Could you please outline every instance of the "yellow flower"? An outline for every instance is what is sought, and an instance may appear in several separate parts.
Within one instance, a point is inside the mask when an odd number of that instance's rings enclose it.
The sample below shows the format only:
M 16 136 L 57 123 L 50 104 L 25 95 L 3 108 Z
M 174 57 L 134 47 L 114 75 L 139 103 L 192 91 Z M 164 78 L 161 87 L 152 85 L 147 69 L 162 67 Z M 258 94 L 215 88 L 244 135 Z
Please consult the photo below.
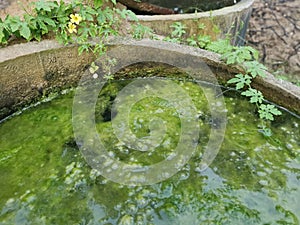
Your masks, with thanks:
M 71 23 L 79 25 L 78 24 L 82 21 L 82 17 L 78 14 L 74 14 L 76 15 L 72 14 L 70 15 L 71 21 L 70 19 Z
M 68 30 L 70 33 L 74 33 L 72 32 L 76 33 L 77 32 L 76 27 L 76 25 L 70 22 L 68 24 Z

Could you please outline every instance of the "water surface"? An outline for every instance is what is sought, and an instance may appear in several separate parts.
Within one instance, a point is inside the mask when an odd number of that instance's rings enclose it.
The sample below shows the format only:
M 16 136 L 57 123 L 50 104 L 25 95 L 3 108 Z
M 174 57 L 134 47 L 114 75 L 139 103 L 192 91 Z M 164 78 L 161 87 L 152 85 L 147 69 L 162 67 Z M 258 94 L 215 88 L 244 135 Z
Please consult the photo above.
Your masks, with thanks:
M 300 119 L 285 112 L 272 125 L 273 136 L 267 138 L 259 131 L 261 123 L 256 115 L 254 106 L 243 99 L 236 98 L 234 93 L 227 92 L 226 103 L 228 119 L 225 139 L 216 158 L 207 170 L 200 172 L 199 165 L 203 151 L 208 139 L 212 123 L 204 94 L 197 84 L 180 81 L 176 82 L 190 95 L 197 109 L 201 131 L 197 151 L 188 163 L 175 175 L 166 181 L 153 185 L 138 187 L 120 185 L 104 178 L 86 163 L 74 140 L 72 126 L 72 116 L 73 92 L 61 96 L 50 102 L 41 104 L 5 121 L 0 124 L 0 224 L 144 224 L 275 224 L 300 224 Z M 130 115 L 130 127 L 133 133 L 140 138 L 149 135 L 149 117 L 156 116 L 166 121 L 167 132 L 158 148 L 152 151 L 140 152 L 120 144 L 113 132 L 110 117 L 110 106 L 116 94 L 128 81 L 119 82 L 115 81 L 104 89 L 110 93 L 104 92 L 99 95 L 96 111 L 97 128 L 106 148 L 115 158 L 130 163 L 140 163 L 145 165 L 165 159 L 179 141 L 180 123 L 176 110 L 172 109 L 166 100 L 157 97 L 142 99 L 132 109 Z

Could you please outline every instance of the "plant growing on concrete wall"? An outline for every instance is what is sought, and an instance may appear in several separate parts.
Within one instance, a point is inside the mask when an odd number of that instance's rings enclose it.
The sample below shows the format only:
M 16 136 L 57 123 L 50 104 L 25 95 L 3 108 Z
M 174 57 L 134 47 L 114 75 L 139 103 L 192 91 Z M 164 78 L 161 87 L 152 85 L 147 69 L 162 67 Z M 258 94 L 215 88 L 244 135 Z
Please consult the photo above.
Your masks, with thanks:
M 48 1 L 40 0 L 40 1 L 32 3 L 33 9 L 31 10 L 25 9 L 24 17 L 6 15 L 8 16 L 3 20 L 0 19 L 0 45 L 6 45 L 11 39 L 24 39 L 28 41 L 35 40 L 39 41 L 46 35 L 55 36 L 59 42 L 66 44 L 71 43 L 79 44 L 79 53 L 91 50 L 95 53 L 99 54 L 103 53 L 105 40 L 110 36 L 117 35 L 122 21 L 128 17 L 133 21 L 137 21 L 135 14 L 131 11 L 125 9 L 121 10 L 115 7 L 104 6 L 104 2 L 116 4 L 116 0 L 90 0 L 85 4 L 81 1 L 75 0 L 68 4 L 63 1 Z M 89 41 L 93 38 L 99 38 L 97 42 L 93 44 Z
M 230 43 L 230 37 L 229 37 L 215 41 L 212 41 L 210 37 L 206 35 L 200 35 L 192 37 L 187 38 L 186 40 L 182 38 L 182 35 L 175 35 L 185 33 L 183 25 L 179 26 L 179 22 L 177 22 L 172 26 L 174 29 L 170 36 L 172 39 L 176 39 L 178 42 L 201 48 L 215 52 L 220 54 L 223 61 L 228 65 L 235 65 L 242 68 L 242 70 L 245 72 L 236 74 L 234 78 L 228 80 L 227 84 L 234 84 L 236 90 L 241 91 L 241 95 L 248 97 L 250 102 L 256 105 L 258 110 L 259 116 L 262 119 L 268 121 L 274 121 L 274 116 L 281 115 L 281 113 L 274 105 L 270 104 L 266 104 L 263 94 L 252 86 L 252 81 L 257 77 L 266 77 L 265 71 L 268 69 L 265 66 L 258 62 L 258 58 L 259 56 L 258 51 L 249 46 L 232 46 Z M 269 133 L 270 135 L 270 130 L 263 124 L 263 132 L 267 137 Z M 182 29 L 179 33 L 177 30 L 178 28 Z M 200 23 L 199 30 L 202 26 Z
M 134 38 L 142 38 L 152 31 L 150 29 L 139 24 L 136 16 L 132 11 L 124 9 L 120 9 L 116 7 L 116 0 L 89 0 L 83 3 L 83 1 L 75 0 L 68 4 L 63 1 L 47 1 L 41 0 L 32 4 L 32 10 L 24 8 L 25 11 L 23 17 L 9 15 L 3 20 L 0 19 L 0 45 L 4 46 L 14 39 L 24 39 L 28 41 L 35 40 L 39 41 L 45 37 L 55 37 L 61 43 L 66 45 L 71 43 L 79 45 L 78 50 L 79 54 L 85 51 L 91 51 L 97 55 L 102 55 L 106 50 L 106 44 L 109 37 L 119 35 L 119 31 L 123 22 L 128 18 L 136 24 L 132 24 L 131 31 Z M 108 3 L 113 6 L 106 6 Z
M 231 84 L 235 84 L 235 90 L 243 90 L 240 94 L 248 97 L 250 102 L 256 104 L 260 118 L 273 121 L 275 115 L 281 115 L 281 112 L 273 105 L 269 104 L 265 104 L 263 94 L 258 90 L 252 87 L 252 81 L 257 77 L 266 77 L 266 72 L 267 68 L 263 65 L 257 61 L 259 55 L 257 51 L 251 47 L 247 46 L 231 46 L 229 40 L 214 41 L 207 45 L 206 49 L 216 52 L 221 54 L 221 59 L 225 61 L 229 65 L 237 65 L 243 68 L 244 73 L 240 73 L 236 74 L 234 78 L 231 79 L 226 83 Z

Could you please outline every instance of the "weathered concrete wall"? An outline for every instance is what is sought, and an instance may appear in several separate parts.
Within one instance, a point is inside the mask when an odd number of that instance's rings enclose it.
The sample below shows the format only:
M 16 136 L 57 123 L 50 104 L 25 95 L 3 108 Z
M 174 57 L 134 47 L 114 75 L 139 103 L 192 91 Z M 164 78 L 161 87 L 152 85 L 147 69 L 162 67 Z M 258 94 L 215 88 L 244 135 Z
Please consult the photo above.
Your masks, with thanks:
M 0 119 L 23 107 L 28 104 L 41 98 L 44 92 L 49 92 L 76 85 L 89 64 L 94 60 L 94 56 L 91 54 L 78 55 L 76 46 L 62 46 L 53 41 L 46 40 L 39 43 L 34 42 L 25 44 L 20 44 L 0 49 Z M 131 40 L 116 40 L 110 47 L 125 46 L 129 47 L 130 51 L 123 53 L 124 57 L 138 57 L 141 51 L 160 57 L 157 52 L 161 52 L 163 58 L 171 58 L 182 64 L 186 58 L 197 61 L 204 61 L 209 67 L 215 75 L 220 83 L 223 84 L 236 73 L 240 71 L 234 67 L 229 67 L 219 60 L 219 55 L 207 51 L 190 47 L 160 41 L 144 40 L 139 41 Z M 262 91 L 266 98 L 299 114 L 300 114 L 300 88 L 287 82 L 277 80 L 269 73 L 266 79 L 256 79 L 254 84 L 256 88 Z M 206 74 L 204 73 L 198 77 L 203 80 L 207 80 Z
M 215 39 L 218 38 L 224 38 L 228 34 L 232 34 L 232 43 L 238 45 L 243 44 L 246 30 L 249 19 L 251 15 L 252 7 L 254 0 L 243 0 L 238 3 L 232 6 L 222 8 L 218 10 L 214 10 L 210 12 L 205 12 L 186 14 L 165 15 L 145 16 L 142 15 L 138 17 L 140 23 L 153 29 L 156 34 L 163 35 L 165 36 L 170 34 L 171 30 L 170 26 L 175 22 L 181 22 L 187 27 L 186 32 L 186 36 L 190 37 L 191 36 L 201 34 L 208 35 Z M 202 23 L 207 27 L 204 29 L 199 29 L 198 27 Z M 220 29 L 220 33 L 216 34 L 214 26 L 218 27 Z
M 217 79 L 219 83 L 225 85 L 227 81 L 235 75 L 235 74 L 243 72 L 240 68 L 233 66 L 229 66 L 220 60 L 219 55 L 214 53 L 197 48 L 175 44 L 167 42 L 144 40 L 140 41 L 120 41 L 116 43 L 119 45 L 127 45 L 131 46 L 133 52 L 139 52 L 143 51 L 153 55 L 157 54 L 157 50 L 151 53 L 154 49 L 159 49 L 162 56 L 160 56 L 165 58 L 169 57 L 174 59 L 175 62 L 177 57 L 178 64 L 182 64 L 182 62 L 186 57 L 190 60 L 198 60 L 206 63 Z M 266 99 L 286 108 L 300 115 L 300 87 L 292 84 L 292 83 L 277 79 L 271 74 L 267 72 L 267 78 L 258 78 L 253 81 L 253 86 L 262 92 Z M 206 76 L 210 73 L 204 73 L 199 75 L 199 80 L 210 81 L 209 77 Z M 126 56 L 129 57 L 130 53 Z
M 0 49 L 0 119 L 8 115 L 12 112 L 21 108 L 35 100 L 41 98 L 46 93 L 71 86 L 76 84 L 87 65 L 90 64 L 93 59 L 92 55 L 85 54 L 78 56 L 77 48 L 74 46 L 64 47 L 53 41 L 46 40 L 39 43 L 35 42 L 32 42 L 24 44 L 19 44 Z

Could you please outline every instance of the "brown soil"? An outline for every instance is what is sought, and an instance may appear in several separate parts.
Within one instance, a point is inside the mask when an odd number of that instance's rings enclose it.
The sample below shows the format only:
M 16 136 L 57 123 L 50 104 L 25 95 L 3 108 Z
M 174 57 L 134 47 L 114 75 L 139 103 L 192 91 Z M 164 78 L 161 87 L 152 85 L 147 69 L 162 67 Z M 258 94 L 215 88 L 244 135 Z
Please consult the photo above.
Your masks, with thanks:
M 29 9 L 30 2 L 32 2 L 35 0 L 0 0 L 0 18 L 3 19 L 8 15 L 20 16 L 24 13 L 24 9 Z
M 255 0 L 252 15 L 249 26 L 247 38 L 247 44 L 252 46 L 259 50 L 261 54 L 261 61 L 271 69 L 274 73 L 279 75 L 286 74 L 295 82 L 300 82 L 300 7 L 299 0 Z M 23 11 L 22 7 L 28 8 L 28 3 L 35 0 L 0 0 L 0 18 L 4 19 L 7 14 L 14 15 L 21 15 Z
M 300 82 L 300 7 L 299 0 L 256 0 L 254 6 L 249 26 L 247 38 L 248 45 L 251 45 L 260 51 L 261 55 L 261 61 L 271 69 L 275 75 L 287 74 L 293 82 Z

